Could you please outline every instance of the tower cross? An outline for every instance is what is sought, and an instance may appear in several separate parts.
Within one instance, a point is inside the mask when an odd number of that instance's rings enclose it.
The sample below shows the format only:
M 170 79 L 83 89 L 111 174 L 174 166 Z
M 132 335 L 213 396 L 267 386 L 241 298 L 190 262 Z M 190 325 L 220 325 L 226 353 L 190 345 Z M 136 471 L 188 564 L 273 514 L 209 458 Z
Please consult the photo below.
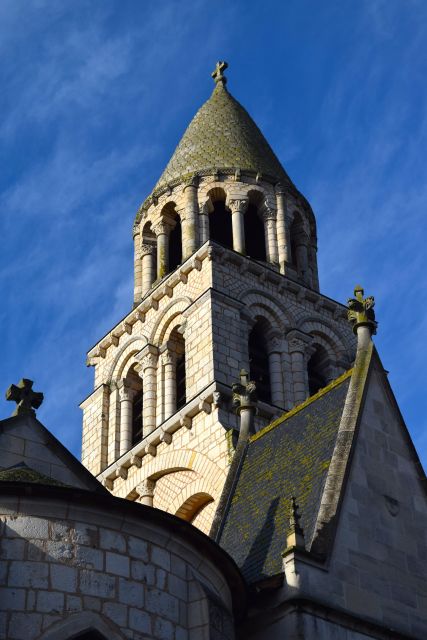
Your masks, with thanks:
M 216 64 L 215 70 L 213 71 L 211 75 L 215 82 L 215 83 L 219 83 L 220 82 L 224 85 L 226 84 L 227 80 L 223 73 L 228 67 L 228 63 L 224 61 L 218 61 Z
M 13 384 L 6 390 L 6 400 L 17 402 L 17 407 L 11 416 L 24 415 L 36 415 L 33 407 L 36 409 L 43 403 L 43 393 L 32 391 L 33 381 L 28 379 L 22 378 L 17 386 Z

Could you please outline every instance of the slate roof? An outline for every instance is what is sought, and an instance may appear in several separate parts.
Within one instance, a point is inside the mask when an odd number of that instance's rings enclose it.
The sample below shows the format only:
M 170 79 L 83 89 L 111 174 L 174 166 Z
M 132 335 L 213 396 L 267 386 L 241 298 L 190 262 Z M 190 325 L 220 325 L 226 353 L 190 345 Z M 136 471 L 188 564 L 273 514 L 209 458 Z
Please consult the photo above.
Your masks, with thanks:
M 5 469 L 0 469 L 0 482 L 21 482 L 57 486 L 68 486 L 63 483 L 29 467 L 25 463 L 21 463 Z
M 291 496 L 296 496 L 299 505 L 306 543 L 310 543 L 313 536 L 323 488 L 331 459 L 350 381 L 352 369 L 317 394 L 255 435 L 250 440 L 228 511 L 225 516 L 219 543 L 233 558 L 250 584 L 282 573 L 282 553 L 286 547 L 286 536 L 289 524 L 289 509 Z
M 249 114 L 221 83 L 218 83 L 211 96 L 198 111 L 189 125 L 170 160 L 154 189 L 154 194 L 170 183 L 175 183 L 177 179 L 196 173 L 201 173 L 223 169 L 246 170 L 272 177 L 281 182 L 289 184 L 290 180 L 264 136 Z

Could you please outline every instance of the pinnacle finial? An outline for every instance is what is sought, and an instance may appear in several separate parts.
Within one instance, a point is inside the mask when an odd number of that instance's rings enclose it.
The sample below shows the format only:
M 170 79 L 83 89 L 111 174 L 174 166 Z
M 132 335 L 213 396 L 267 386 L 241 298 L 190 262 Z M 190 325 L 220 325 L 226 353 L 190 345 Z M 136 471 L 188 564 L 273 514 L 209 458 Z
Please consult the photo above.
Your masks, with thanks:
M 304 550 L 305 546 L 304 532 L 300 522 L 301 516 L 299 512 L 299 505 L 297 504 L 296 497 L 292 495 L 290 504 L 289 521 L 289 526 L 287 534 L 287 549 L 299 548 Z
M 13 384 L 6 390 L 6 400 L 17 402 L 17 407 L 11 416 L 24 415 L 31 415 L 35 416 L 35 412 L 33 408 L 37 409 L 43 402 L 43 393 L 32 391 L 33 381 L 28 379 L 22 378 L 17 386 Z
M 374 309 L 375 301 L 373 296 L 364 297 L 364 288 L 357 284 L 354 290 L 355 298 L 350 298 L 347 303 L 348 309 L 348 322 L 352 325 L 354 334 L 357 334 L 358 327 L 368 327 L 370 331 L 371 335 L 376 333 L 377 323 L 375 319 L 375 314 Z
M 213 71 L 211 75 L 214 80 L 216 84 L 220 83 L 225 86 L 227 82 L 227 78 L 225 77 L 223 73 L 228 67 L 228 63 L 224 61 L 218 61 L 216 64 L 215 70 Z

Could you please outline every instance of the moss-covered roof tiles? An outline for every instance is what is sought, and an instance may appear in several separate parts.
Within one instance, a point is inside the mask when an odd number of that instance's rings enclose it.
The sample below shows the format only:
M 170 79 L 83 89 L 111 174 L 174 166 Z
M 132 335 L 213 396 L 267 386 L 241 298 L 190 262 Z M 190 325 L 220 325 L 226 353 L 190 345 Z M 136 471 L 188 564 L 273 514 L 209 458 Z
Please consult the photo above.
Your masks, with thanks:
M 154 192 L 184 176 L 219 169 L 236 169 L 253 171 L 276 179 L 281 182 L 289 183 L 290 181 L 279 161 L 260 130 L 247 112 L 222 84 L 218 82 L 211 96 L 199 110 L 189 125 L 167 166 L 155 187 Z
M 312 539 L 322 492 L 332 454 L 349 384 L 351 371 L 346 374 L 308 401 L 251 438 L 246 455 L 220 538 L 220 545 L 233 557 L 248 582 L 253 583 L 280 573 L 282 569 L 282 553 L 286 547 L 286 536 L 289 524 L 289 504 L 292 496 L 296 496 L 307 543 Z
M 29 467 L 24 463 L 15 466 L 0 470 L 0 482 L 6 482 L 31 483 L 58 486 L 68 486 L 63 483 L 55 479 L 33 469 Z

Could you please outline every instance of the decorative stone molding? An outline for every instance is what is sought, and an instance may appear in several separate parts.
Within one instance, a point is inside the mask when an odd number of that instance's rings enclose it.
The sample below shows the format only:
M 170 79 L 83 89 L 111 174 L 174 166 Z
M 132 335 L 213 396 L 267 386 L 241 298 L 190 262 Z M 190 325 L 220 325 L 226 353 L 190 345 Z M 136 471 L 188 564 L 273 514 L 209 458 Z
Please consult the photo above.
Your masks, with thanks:
M 153 226 L 153 230 L 156 236 L 163 235 L 168 235 L 171 229 L 171 225 L 167 223 L 164 221 L 160 221 L 155 225 Z
M 232 213 L 240 213 L 244 214 L 246 212 L 249 202 L 250 201 L 246 198 L 234 199 L 235 198 L 231 198 L 227 199 L 226 204 L 230 209 Z
M 154 244 L 146 243 L 142 243 L 140 247 L 140 250 L 141 256 L 154 254 L 156 248 Z
M 369 328 L 371 335 L 376 333 L 377 325 L 374 309 L 375 302 L 373 296 L 363 298 L 364 290 L 360 285 L 357 285 L 354 290 L 355 298 L 350 298 L 347 303 L 348 307 L 348 320 L 352 327 L 355 334 L 357 334 L 358 327 L 364 326 Z
M 153 497 L 154 493 L 155 485 L 155 481 L 147 478 L 141 482 L 136 486 L 136 490 L 139 495 L 140 498 L 147 496 Z
M 286 334 L 286 338 L 288 343 L 288 347 L 289 353 L 298 352 L 302 353 L 306 353 L 309 348 L 312 341 L 312 336 L 296 329 L 293 329 Z

